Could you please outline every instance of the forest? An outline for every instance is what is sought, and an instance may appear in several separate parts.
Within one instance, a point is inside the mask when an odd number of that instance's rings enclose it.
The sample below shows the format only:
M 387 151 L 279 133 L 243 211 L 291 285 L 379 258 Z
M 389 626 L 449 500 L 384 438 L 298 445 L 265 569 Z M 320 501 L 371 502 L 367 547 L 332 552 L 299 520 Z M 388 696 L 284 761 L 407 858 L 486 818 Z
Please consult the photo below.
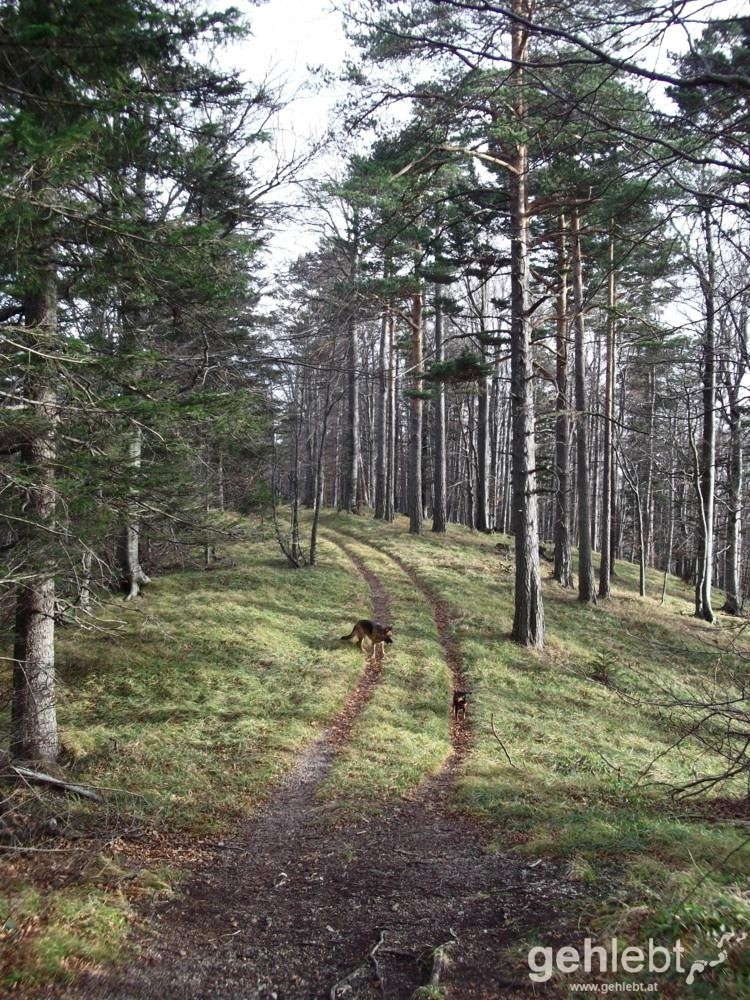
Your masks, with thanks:
M 750 17 L 734 2 L 586 0 L 574 5 L 518 0 L 342 0 L 329 10 L 291 0 L 268 0 L 269 15 L 328 18 L 346 38 L 335 69 L 308 65 L 302 95 L 244 54 L 265 7 L 176 0 L 17 0 L 0 4 L 0 780 L 0 987 L 21 996 L 494 998 L 568 994 L 571 969 L 549 966 L 552 949 L 581 942 L 685 942 L 698 978 L 626 975 L 633 988 L 678 997 L 750 997 L 747 825 L 750 821 L 750 488 L 748 481 L 750 398 Z M 339 636 L 357 621 L 393 628 L 393 641 L 344 646 Z M 302 136 L 304 93 L 331 98 L 325 130 Z M 280 898 L 319 871 L 329 895 Z M 579 982 L 614 987 L 619 972 L 602 967 Z M 450 895 L 421 867 L 442 856 Z M 217 918 L 222 947 L 194 943 Z

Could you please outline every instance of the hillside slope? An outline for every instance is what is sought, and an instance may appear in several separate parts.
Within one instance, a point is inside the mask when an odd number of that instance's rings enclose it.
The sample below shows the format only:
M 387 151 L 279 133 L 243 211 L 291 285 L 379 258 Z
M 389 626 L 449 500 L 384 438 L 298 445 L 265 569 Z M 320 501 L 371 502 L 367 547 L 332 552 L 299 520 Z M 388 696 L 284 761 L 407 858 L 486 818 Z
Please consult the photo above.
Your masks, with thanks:
M 681 712 L 656 706 L 729 679 L 747 663 L 725 651 L 737 636 L 729 620 L 714 630 L 690 618 L 686 590 L 671 580 L 665 605 L 635 597 L 633 568 L 620 563 L 615 598 L 602 607 L 584 608 L 549 581 L 545 590 L 549 646 L 539 655 L 511 644 L 512 566 L 495 549 L 495 539 L 452 528 L 447 538 L 408 536 L 405 526 L 330 514 L 324 518 L 320 568 L 295 572 L 286 569 L 267 531 L 255 526 L 212 573 L 183 571 L 158 580 L 135 609 L 110 606 L 107 616 L 124 624 L 66 642 L 60 664 L 66 690 L 60 714 L 69 775 L 108 788 L 106 812 L 42 796 L 35 805 L 41 818 L 54 808 L 59 834 L 39 844 L 62 854 L 12 855 L 6 866 L 4 980 L 34 990 L 50 978 L 93 969 L 120 953 L 132 920 L 143 922 L 150 899 L 166 898 L 182 880 L 214 862 L 218 843 L 247 816 L 276 815 L 281 828 L 289 811 L 265 802 L 306 749 L 327 738 L 331 748 L 310 786 L 302 827 L 336 831 L 344 866 L 357 863 L 355 830 L 384 828 L 370 846 L 409 858 L 425 793 L 437 812 L 443 867 L 466 873 L 466 897 L 476 912 L 487 844 L 497 851 L 491 914 L 480 908 L 483 922 L 498 921 L 499 899 L 510 891 L 502 933 L 485 956 L 459 941 L 455 970 L 441 979 L 451 996 L 501 995 L 466 991 L 470 952 L 474 968 L 502 969 L 517 992 L 528 979 L 524 956 L 538 943 L 573 944 L 566 933 L 639 942 L 680 938 L 693 954 L 712 959 L 719 934 L 750 927 L 744 890 L 748 869 L 746 838 L 737 785 L 714 789 L 714 803 L 679 803 L 668 791 L 720 765 L 692 739 L 679 744 Z M 338 639 L 355 619 L 375 612 L 391 615 L 397 640 L 371 678 L 363 680 L 364 657 Z M 727 962 L 690 988 L 694 996 L 742 996 L 748 982 L 747 958 L 734 946 Z M 472 688 L 468 723 L 459 732 L 449 723 L 450 692 L 458 676 Z M 558 919 L 518 879 L 535 870 Z M 659 976 L 662 992 L 683 996 L 684 976 Z M 426 892 L 400 872 L 405 897 Z M 557 975 L 537 991 L 561 989 L 570 977 Z M 438 897 L 431 904 L 433 934 L 442 904 Z M 380 609 L 368 571 L 382 589 Z

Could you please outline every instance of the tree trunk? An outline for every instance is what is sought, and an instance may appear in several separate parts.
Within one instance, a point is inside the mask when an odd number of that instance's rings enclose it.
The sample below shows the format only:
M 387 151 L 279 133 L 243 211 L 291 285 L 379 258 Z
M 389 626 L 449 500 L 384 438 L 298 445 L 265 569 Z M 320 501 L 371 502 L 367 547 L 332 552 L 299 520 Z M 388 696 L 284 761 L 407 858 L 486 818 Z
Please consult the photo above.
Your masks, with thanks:
M 475 468 L 473 442 L 474 436 L 473 404 L 470 398 L 466 403 L 467 420 L 465 425 L 463 418 L 463 406 L 461 413 L 461 427 L 464 456 L 464 477 L 465 481 L 464 498 L 464 513 L 463 522 L 465 526 L 474 529 L 476 520 L 475 487 Z
M 490 382 L 489 378 L 485 377 L 479 381 L 477 393 L 477 477 L 476 500 L 476 520 L 475 525 L 478 531 L 486 532 L 490 530 L 488 505 L 489 499 L 488 491 L 489 469 L 489 398 Z
M 225 481 L 224 458 L 223 452 L 219 449 L 217 461 L 217 509 L 220 511 L 226 511 L 226 486 Z
M 661 598 L 661 604 L 664 604 L 666 598 L 668 578 L 671 567 L 674 536 L 674 524 L 675 520 L 674 513 L 675 500 L 674 491 L 674 469 L 669 472 L 668 489 L 668 520 L 667 539 L 663 582 Z
M 503 451 L 502 494 L 499 531 L 510 534 L 512 518 L 512 430 L 513 426 L 512 415 L 512 397 L 506 400 L 506 412 L 503 439 Z
M 347 322 L 348 356 L 348 421 L 346 431 L 346 451 L 347 463 L 345 481 L 344 508 L 353 513 L 359 513 L 358 488 L 360 461 L 359 379 L 358 366 L 357 331 L 354 316 L 350 315 Z
M 326 394 L 323 409 L 323 416 L 315 462 L 315 477 L 316 489 L 313 507 L 313 515 L 310 538 L 309 555 L 309 566 L 316 566 L 318 533 L 320 514 L 323 503 L 323 487 L 324 483 L 323 462 L 331 411 L 333 407 L 331 400 L 331 386 L 329 382 L 326 387 Z
M 566 218 L 561 214 L 558 242 L 558 267 L 560 284 L 558 290 L 556 305 L 556 412 L 555 435 L 554 562 L 553 576 L 565 589 L 572 586 L 569 497 L 570 483 L 570 408 L 568 396 L 568 297 L 567 276 L 568 266 L 566 248 Z
M 216 559 L 216 553 L 214 537 L 209 520 L 209 515 L 212 509 L 212 499 L 213 485 L 211 471 L 211 448 L 209 444 L 206 450 L 206 455 L 204 464 L 205 470 L 205 511 L 206 513 L 204 533 L 204 569 L 211 569 Z
M 336 417 L 332 463 L 331 506 L 335 509 L 340 509 L 339 499 L 340 497 L 340 462 L 341 440 L 341 408 L 339 407 L 336 412 Z
M 389 315 L 386 309 L 381 319 L 380 344 L 380 356 L 376 420 L 375 494 L 374 518 L 381 520 L 386 517 L 386 501 L 388 425 L 388 406 L 387 345 Z
M 729 493 L 727 515 L 727 539 L 725 559 L 725 600 L 722 610 L 729 615 L 739 615 L 741 610 L 740 564 L 741 560 L 741 528 L 743 485 L 743 425 L 740 398 L 740 380 L 728 385 L 730 445 L 729 468 Z
M 588 465 L 586 395 L 585 386 L 584 302 L 579 218 L 576 210 L 572 219 L 572 256 L 575 316 L 575 395 L 576 417 L 577 473 L 579 548 L 579 565 L 578 600 L 585 603 L 596 603 L 596 599 L 591 540 L 590 487 Z
M 610 227 L 609 248 L 608 300 L 605 387 L 603 467 L 601 519 L 601 550 L 598 597 L 605 599 L 611 597 L 611 585 L 614 535 L 613 526 L 614 494 L 614 451 L 613 444 L 616 330 L 616 278 L 614 264 L 614 236 Z
M 616 331 L 616 278 L 614 264 L 614 234 L 610 226 L 609 247 L 608 303 L 606 346 L 603 465 L 601 519 L 601 551 L 598 596 L 603 599 L 611 597 L 611 563 L 613 559 L 612 543 L 613 539 L 612 515 L 613 511 L 613 475 L 614 453 L 613 443 Z
M 432 532 L 445 533 L 447 528 L 446 499 L 446 425 L 445 392 L 443 383 L 439 380 L 435 383 L 434 394 L 434 462 L 433 495 L 433 515 Z M 435 361 L 439 363 L 444 360 L 443 332 L 442 327 L 442 306 L 439 288 L 436 288 L 434 300 L 435 316 L 434 321 Z
M 491 390 L 491 411 L 490 485 L 489 514 L 492 531 L 497 529 L 498 495 L 499 477 L 499 459 L 501 422 L 499 414 L 500 392 L 500 382 L 497 359 L 495 359 Z
M 646 549 L 647 547 L 644 523 L 645 518 L 644 513 L 644 503 L 640 491 L 633 493 L 634 501 L 634 516 L 639 553 L 639 596 L 643 599 L 646 595 Z
M 701 508 L 698 524 L 699 570 L 695 593 L 695 615 L 713 624 L 714 618 L 711 595 L 714 540 L 714 501 L 716 444 L 715 437 L 716 369 L 715 346 L 715 268 L 712 226 L 708 204 L 702 207 L 706 252 L 706 270 L 700 274 L 706 312 L 703 351 L 703 375 L 702 386 L 703 408 L 703 425 L 701 449 L 699 504 Z
M 481 532 L 490 531 L 489 514 L 489 490 L 488 486 L 490 450 L 489 432 L 490 400 L 490 378 L 484 377 L 477 383 L 477 425 L 476 448 L 477 452 L 476 471 L 476 505 L 474 526 Z M 487 286 L 485 281 L 481 287 L 479 313 L 480 333 L 485 334 Z M 482 360 L 486 362 L 485 346 L 481 345 Z
M 653 564 L 653 541 L 654 499 L 653 495 L 654 461 L 654 446 L 656 415 L 656 367 L 652 365 L 647 376 L 649 391 L 649 417 L 647 467 L 646 486 L 643 516 L 644 545 L 645 549 L 643 556 L 646 566 Z
M 303 505 L 310 510 L 314 505 L 316 486 L 314 477 L 317 431 L 317 421 L 313 403 L 311 401 L 308 412 L 308 424 L 305 439 L 306 456 L 304 482 Z
M 599 418 L 600 404 L 601 358 L 601 337 L 597 336 L 595 340 L 596 350 L 596 364 L 591 384 L 590 405 L 590 412 L 588 420 L 588 425 L 590 452 L 589 462 L 591 489 L 590 498 L 591 522 L 591 540 L 592 550 L 597 550 L 598 518 L 598 493 L 599 471 L 600 441 L 600 422 Z
M 81 575 L 78 590 L 77 605 L 83 612 L 87 614 L 91 612 L 91 602 L 92 598 L 91 594 L 92 576 L 93 554 L 91 549 L 86 547 L 83 552 L 81 558 Z
M 55 526 L 56 503 L 55 480 L 57 402 L 54 384 L 45 359 L 30 355 L 29 365 L 38 365 L 39 373 L 30 377 L 26 392 L 34 407 L 34 428 L 23 445 L 20 456 L 22 479 L 28 483 L 21 515 L 27 548 L 25 581 L 17 588 L 11 716 L 10 754 L 11 758 L 48 763 L 55 762 L 59 753 L 55 697 L 55 594 L 54 561 L 48 552 Z M 25 325 L 29 330 L 29 344 L 49 353 L 57 325 L 56 277 L 51 267 L 39 274 L 39 290 L 27 295 L 24 304 Z
M 513 487 L 512 525 L 515 536 L 516 570 L 512 638 L 521 644 L 538 648 L 544 646 L 544 614 L 540 571 L 537 511 L 533 376 L 532 331 L 529 310 L 529 262 L 528 258 L 529 224 L 527 207 L 528 149 L 522 141 L 516 148 L 509 180 L 511 243 L 511 363 Z M 519 125 L 523 126 L 526 117 L 524 67 L 526 61 L 529 31 L 520 21 L 512 24 L 512 43 L 514 108 Z M 529 0 L 513 0 L 513 11 L 526 19 L 532 10 Z
M 388 320 L 388 357 L 387 380 L 387 416 L 386 439 L 386 473 L 385 496 L 385 519 L 390 522 L 394 521 L 395 513 L 395 478 L 396 472 L 395 463 L 396 441 L 396 369 L 395 340 L 395 317 L 390 313 Z
M 141 587 L 150 583 L 150 579 L 142 568 L 140 562 L 140 521 L 136 487 L 132 484 L 128 492 L 126 520 L 122 527 L 119 544 L 120 564 L 122 579 L 122 587 L 126 594 L 126 601 L 138 596 Z M 137 477 L 142 462 L 142 429 L 138 424 L 132 431 L 128 447 L 128 465 L 131 477 Z
M 422 294 L 419 290 L 413 295 L 411 320 L 412 332 L 412 352 L 411 356 L 413 393 L 410 398 L 409 463 L 408 489 L 409 495 L 409 516 L 410 520 L 409 533 L 414 534 L 423 534 L 422 471 L 422 426 L 423 400 L 421 396 L 423 387 L 422 374 L 423 357 L 422 352 Z

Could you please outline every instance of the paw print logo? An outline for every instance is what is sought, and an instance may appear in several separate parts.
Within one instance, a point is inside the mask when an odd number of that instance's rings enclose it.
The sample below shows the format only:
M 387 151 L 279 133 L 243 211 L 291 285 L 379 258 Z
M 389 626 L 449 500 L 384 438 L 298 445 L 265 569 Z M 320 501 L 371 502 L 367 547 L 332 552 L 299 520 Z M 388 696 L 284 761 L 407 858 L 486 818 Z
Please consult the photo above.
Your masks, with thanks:
M 693 962 L 686 978 L 686 984 L 691 985 L 694 983 L 696 974 L 702 973 L 708 967 L 712 968 L 721 964 L 727 960 L 728 954 L 724 946 L 728 942 L 734 938 L 739 942 L 743 941 L 747 937 L 747 933 L 738 936 L 733 932 L 725 932 L 719 939 L 717 943 L 718 951 L 717 958 L 711 961 L 703 960 L 697 960 Z

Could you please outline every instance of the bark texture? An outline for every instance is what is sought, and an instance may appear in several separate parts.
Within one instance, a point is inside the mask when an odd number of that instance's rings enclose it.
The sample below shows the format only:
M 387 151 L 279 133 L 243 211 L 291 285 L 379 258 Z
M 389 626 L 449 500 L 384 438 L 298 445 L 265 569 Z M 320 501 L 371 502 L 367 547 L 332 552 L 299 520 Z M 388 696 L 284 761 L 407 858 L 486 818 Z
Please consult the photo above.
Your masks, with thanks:
M 529 304 L 529 224 L 527 206 L 528 150 L 522 142 L 515 148 L 510 179 L 511 267 L 511 343 L 512 473 L 512 529 L 515 535 L 516 560 L 513 639 L 524 645 L 539 648 L 544 646 L 544 615 L 541 582 L 537 506 L 532 343 Z M 514 22 L 512 29 L 514 108 L 520 123 L 525 119 L 525 108 L 523 68 L 527 58 L 528 30 L 520 23 Z M 531 14 L 531 4 L 526 0 L 514 0 L 513 11 L 526 18 Z
M 357 332 L 355 318 L 350 315 L 347 325 L 348 355 L 348 421 L 346 431 L 346 449 L 347 463 L 345 477 L 345 485 L 344 508 L 354 513 L 359 513 L 358 486 L 360 459 L 360 419 Z
M 601 521 L 601 551 L 598 596 L 603 599 L 611 597 L 612 527 L 612 497 L 614 400 L 616 333 L 616 287 L 614 263 L 614 236 L 610 231 L 609 250 L 608 298 L 608 310 L 606 334 L 606 354 L 603 460 Z
M 432 532 L 445 533 L 447 525 L 447 503 L 446 426 L 445 393 L 443 383 L 437 380 L 434 391 L 434 469 L 433 492 L 433 511 Z M 435 361 L 441 363 L 444 359 L 441 298 L 438 290 L 435 295 L 435 317 L 434 321 Z
M 30 355 L 30 372 L 26 393 L 34 408 L 34 429 L 22 446 L 21 471 L 28 485 L 21 515 L 26 553 L 27 579 L 17 588 L 13 660 L 10 751 L 11 758 L 49 763 L 56 761 L 59 750 L 55 698 L 55 595 L 54 558 L 50 550 L 54 540 L 56 505 L 55 479 L 57 402 L 51 365 L 44 359 Z M 31 346 L 46 353 L 51 350 L 57 322 L 56 278 L 51 267 L 39 274 L 38 289 L 25 297 L 24 312 Z
M 555 433 L 555 489 L 554 538 L 554 565 L 553 576 L 565 589 L 572 586 L 572 565 L 570 535 L 570 406 L 568 384 L 568 287 L 567 278 L 568 266 L 566 244 L 566 219 L 561 215 L 558 242 L 558 268 L 560 281 L 556 304 L 556 410 Z
M 709 208 L 707 204 L 702 210 L 706 253 L 706 264 L 700 275 L 705 307 L 702 385 L 703 412 L 698 499 L 700 510 L 698 525 L 698 572 L 695 591 L 695 616 L 710 622 L 714 621 L 711 592 L 714 550 L 714 509 L 716 438 L 715 414 L 716 396 L 715 307 L 715 267 L 712 225 Z
M 740 573 L 740 564 L 742 548 L 741 528 L 742 524 L 742 505 L 744 472 L 743 465 L 743 416 L 740 398 L 742 374 L 727 386 L 730 443 L 729 468 L 729 492 L 726 529 L 727 539 L 725 558 L 725 601 L 722 609 L 726 614 L 739 615 L 742 607 Z
M 575 381 L 577 482 L 579 545 L 579 568 L 578 593 L 579 601 L 586 603 L 596 603 L 596 596 L 592 553 L 591 530 L 591 509 L 588 452 L 587 416 L 585 382 L 584 303 L 579 215 L 574 211 L 572 222 L 572 255 L 575 314 Z
M 119 548 L 119 556 L 122 578 L 122 585 L 126 595 L 126 601 L 138 596 L 141 587 L 151 582 L 140 563 L 140 521 L 137 494 L 137 489 L 134 484 L 129 491 L 126 519 L 122 527 Z M 128 456 L 129 471 L 132 478 L 136 478 L 141 467 L 142 457 L 142 429 L 137 425 L 133 430 L 129 441 Z
M 422 330 L 422 293 L 418 292 L 413 295 L 411 320 L 412 330 L 412 352 L 411 357 L 413 390 L 410 400 L 409 456 L 408 498 L 409 502 L 409 532 L 413 534 L 423 534 L 422 463 L 422 432 L 423 400 L 421 396 L 423 385 L 421 374 L 423 361 Z
M 388 387 L 387 364 L 389 312 L 385 311 L 381 319 L 379 370 L 376 415 L 375 495 L 374 517 L 381 520 L 386 517 L 387 451 L 388 441 Z

